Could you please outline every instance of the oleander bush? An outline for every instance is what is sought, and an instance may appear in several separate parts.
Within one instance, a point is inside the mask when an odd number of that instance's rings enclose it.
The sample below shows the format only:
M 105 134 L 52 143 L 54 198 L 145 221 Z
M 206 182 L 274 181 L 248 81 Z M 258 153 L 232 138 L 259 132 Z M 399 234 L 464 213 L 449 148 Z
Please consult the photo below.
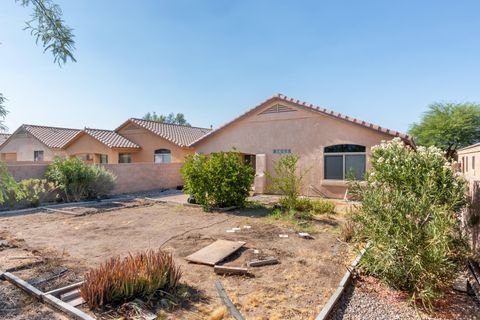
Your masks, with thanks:
M 212 153 L 207 156 L 198 154 L 187 157 L 181 170 L 184 180 L 184 188 L 185 192 L 194 198 L 196 202 L 201 205 L 206 209 L 216 207 L 244 206 L 246 199 L 249 195 L 254 176 L 253 168 L 243 163 L 239 154 L 233 150 L 229 152 L 222 152 Z
M 90 199 L 108 194 L 115 187 L 115 176 L 106 169 L 100 166 L 89 165 L 76 158 L 70 159 L 64 159 L 56 158 L 48 167 L 45 176 L 48 181 L 56 184 L 61 191 L 61 195 L 64 201 L 68 202 L 73 201 L 79 201 L 83 199 Z
M 173 292 L 178 287 L 182 273 L 180 269 L 175 263 L 171 254 L 160 250 L 157 251 L 150 250 L 133 255 L 131 254 L 125 258 L 115 257 L 102 264 L 96 269 L 89 271 L 84 278 L 84 282 L 80 288 L 80 295 L 91 308 L 98 308 L 108 304 L 117 304 L 130 301 L 139 298 L 149 298 L 165 293 Z
M 370 240 L 370 246 L 363 258 L 359 267 L 365 272 L 379 278 L 391 287 L 409 292 L 413 301 L 420 301 L 427 307 L 431 306 L 432 300 L 442 295 L 442 290 L 452 279 L 460 258 L 465 251 L 458 227 L 459 210 L 466 205 L 466 182 L 455 174 L 451 164 L 440 150 L 434 147 L 413 149 L 405 145 L 399 138 L 388 142 L 384 142 L 372 149 L 371 161 L 372 169 L 367 175 L 364 183 L 350 182 L 351 193 L 362 202 L 352 217 L 355 228 L 355 240 L 362 243 Z

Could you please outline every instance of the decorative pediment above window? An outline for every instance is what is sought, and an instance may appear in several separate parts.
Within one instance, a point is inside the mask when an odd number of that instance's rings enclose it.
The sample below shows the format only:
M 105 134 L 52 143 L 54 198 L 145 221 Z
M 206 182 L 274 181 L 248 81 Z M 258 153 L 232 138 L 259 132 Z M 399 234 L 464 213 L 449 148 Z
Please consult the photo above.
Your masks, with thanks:
M 283 105 L 279 104 L 277 104 L 265 110 L 258 114 L 259 115 L 261 115 L 275 113 L 293 112 L 297 111 L 297 109 Z

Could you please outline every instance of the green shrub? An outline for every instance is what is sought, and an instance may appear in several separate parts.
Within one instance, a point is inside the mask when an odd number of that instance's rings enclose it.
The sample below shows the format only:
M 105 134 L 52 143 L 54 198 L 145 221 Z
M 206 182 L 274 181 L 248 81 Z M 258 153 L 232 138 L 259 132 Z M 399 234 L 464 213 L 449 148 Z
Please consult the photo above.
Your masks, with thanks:
M 334 214 L 335 212 L 335 204 L 332 202 L 327 200 L 323 200 L 319 199 L 320 200 L 311 200 L 312 211 L 316 214 Z
M 111 172 L 100 166 L 91 166 L 90 168 L 93 174 L 93 178 L 88 188 L 89 199 L 90 198 L 106 197 L 115 187 L 116 179 L 115 175 Z
M 21 180 L 18 184 L 19 188 L 23 194 L 23 198 L 22 198 L 20 203 L 28 207 L 36 207 L 47 200 L 53 200 L 55 194 L 57 190 L 55 183 L 49 182 L 45 179 L 27 179 Z
M 181 276 L 181 270 L 175 263 L 171 254 L 160 250 L 158 251 L 149 251 L 135 255 L 130 255 L 124 258 L 115 257 L 102 264 L 96 269 L 89 271 L 84 278 L 84 282 L 80 288 L 80 295 L 91 308 L 97 308 L 112 303 L 120 303 L 129 301 L 138 298 L 149 298 L 155 295 L 160 295 L 162 291 L 167 292 L 172 292 L 179 284 Z
M 194 197 L 195 201 L 207 209 L 213 207 L 243 206 L 249 194 L 253 181 L 253 170 L 250 166 L 243 164 L 238 153 L 232 151 L 230 152 L 224 152 L 212 153 L 208 155 L 194 155 L 187 157 L 181 171 L 184 179 L 184 189 L 186 193 Z
M 414 299 L 419 299 L 427 306 L 442 293 L 441 289 L 452 280 L 456 267 L 456 263 L 463 253 L 457 222 L 458 212 L 466 203 L 465 191 L 467 186 L 461 177 L 456 176 L 450 163 L 446 161 L 440 150 L 433 147 L 427 148 L 419 147 L 417 151 L 405 146 L 398 138 L 372 148 L 371 161 L 372 169 L 366 176 L 365 184 L 351 182 L 350 190 L 362 203 L 352 218 L 356 226 L 355 235 L 357 241 L 369 240 L 371 244 L 360 265 L 364 271 L 381 279 L 393 288 L 408 291 Z
M 114 176 L 103 167 L 85 164 L 84 162 L 76 158 L 64 160 L 56 158 L 49 166 L 45 174 L 47 180 L 56 184 L 62 192 L 62 196 L 65 201 L 79 201 L 83 199 L 96 197 L 96 196 L 108 194 L 114 187 Z

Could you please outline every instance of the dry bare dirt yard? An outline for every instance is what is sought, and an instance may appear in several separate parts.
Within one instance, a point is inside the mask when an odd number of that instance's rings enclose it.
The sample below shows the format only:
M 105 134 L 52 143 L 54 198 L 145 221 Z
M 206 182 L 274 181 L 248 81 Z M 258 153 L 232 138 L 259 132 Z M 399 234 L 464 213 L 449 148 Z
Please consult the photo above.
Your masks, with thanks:
M 77 210 L 81 215 L 41 212 L 0 218 L 0 238 L 15 244 L 15 248 L 4 248 L 0 253 L 0 269 L 20 264 L 18 256 L 50 257 L 50 263 L 44 264 L 43 268 L 65 267 L 69 270 L 53 283 L 43 285 L 53 287 L 78 281 L 89 268 L 95 267 L 109 257 L 162 247 L 172 253 L 183 271 L 182 281 L 190 287 L 191 301 L 166 312 L 162 311 L 162 319 L 207 319 L 223 305 L 214 287 L 214 280 L 220 279 L 228 294 L 243 315 L 248 319 L 313 319 L 335 289 L 347 266 L 346 249 L 337 239 L 339 217 L 333 216 L 319 220 L 314 224 L 318 231 L 313 241 L 298 237 L 292 226 L 275 222 L 265 217 L 266 209 L 245 209 L 224 213 L 207 213 L 196 207 L 144 201 L 128 208 L 121 208 Z M 277 257 L 281 264 L 251 268 L 252 276 L 217 276 L 210 266 L 188 263 L 185 257 L 218 239 L 246 241 L 245 247 L 228 259 L 225 264 L 233 266 L 246 266 L 246 262 L 257 255 Z M 17 289 L 3 281 L 0 285 L 0 294 L 8 294 L 8 303 L 0 304 L 0 318 L 11 319 L 31 319 L 36 312 L 45 312 L 40 318 L 63 319 L 61 315 L 51 312 L 48 308 L 34 305 L 30 298 L 20 297 Z M 25 279 L 29 278 L 46 271 L 37 267 L 15 273 Z M 96 313 L 97 317 L 109 318 L 111 313 Z M 240 227 L 241 231 L 234 233 L 226 233 L 233 227 Z M 279 234 L 287 234 L 289 238 L 280 238 Z M 242 228 L 249 224 L 250 229 Z

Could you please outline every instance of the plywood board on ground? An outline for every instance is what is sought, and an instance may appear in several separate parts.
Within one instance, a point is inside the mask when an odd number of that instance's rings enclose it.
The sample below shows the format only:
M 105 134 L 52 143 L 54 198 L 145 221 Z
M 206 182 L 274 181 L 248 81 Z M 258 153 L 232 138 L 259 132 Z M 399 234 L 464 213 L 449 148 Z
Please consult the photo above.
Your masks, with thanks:
M 244 243 L 246 242 L 238 241 L 218 240 L 213 243 L 209 245 L 186 257 L 187 261 L 214 266 L 214 265 L 223 260 L 246 244 Z

